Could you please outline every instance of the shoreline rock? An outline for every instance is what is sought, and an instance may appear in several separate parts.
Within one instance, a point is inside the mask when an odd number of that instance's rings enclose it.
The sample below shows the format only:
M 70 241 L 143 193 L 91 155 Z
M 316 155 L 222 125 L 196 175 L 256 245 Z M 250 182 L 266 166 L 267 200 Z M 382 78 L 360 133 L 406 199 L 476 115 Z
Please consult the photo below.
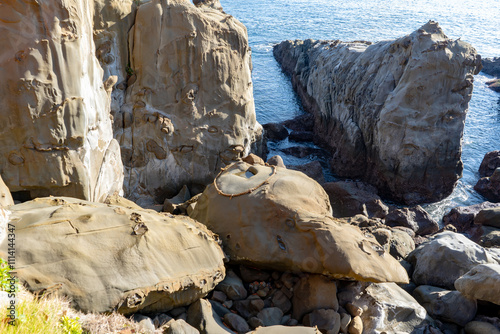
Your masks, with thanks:
M 448 39 L 437 23 L 431 21 L 410 35 L 394 40 L 371 44 L 364 42 L 343 43 L 338 41 L 286 41 L 274 47 L 274 54 L 284 71 L 292 75 L 292 83 L 302 100 L 305 109 L 315 116 L 315 133 L 334 154 L 331 164 L 333 172 L 341 177 L 360 178 L 376 186 L 384 197 L 408 204 L 438 201 L 451 193 L 462 172 L 461 151 L 461 139 L 465 117 L 472 90 L 473 74 L 477 74 L 481 68 L 480 57 L 468 43 Z

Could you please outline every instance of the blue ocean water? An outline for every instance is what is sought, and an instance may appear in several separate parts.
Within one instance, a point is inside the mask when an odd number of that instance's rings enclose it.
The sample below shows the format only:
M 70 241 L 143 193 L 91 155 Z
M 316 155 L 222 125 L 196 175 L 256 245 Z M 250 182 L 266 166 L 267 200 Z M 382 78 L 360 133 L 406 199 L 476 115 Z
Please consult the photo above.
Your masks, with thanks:
M 254 94 L 258 121 L 263 124 L 270 122 L 277 122 L 292 118 L 303 113 L 300 102 L 293 90 L 289 79 L 282 71 L 272 55 L 272 46 L 284 40 L 303 39 L 317 39 L 350 41 L 359 40 L 377 41 L 397 38 L 409 34 L 430 20 L 438 21 L 448 37 L 465 41 L 473 45 L 483 57 L 500 57 L 500 1 L 496 0 L 314 0 L 220 0 L 224 10 L 238 19 L 247 27 L 250 45 L 252 50 Z M 471 205 L 485 200 L 472 189 L 479 177 L 477 170 L 485 153 L 494 150 L 500 150 L 500 94 L 487 89 L 485 83 L 492 78 L 481 73 L 475 79 L 474 90 L 465 126 L 462 159 L 464 163 L 463 175 L 452 195 L 438 203 L 426 205 L 426 209 L 438 219 L 451 208 L 460 205 Z M 285 163 L 294 164 L 308 162 L 296 158 L 284 156 Z M 277 148 L 288 145 L 286 141 L 276 146 L 271 146 L 271 154 L 278 153 Z

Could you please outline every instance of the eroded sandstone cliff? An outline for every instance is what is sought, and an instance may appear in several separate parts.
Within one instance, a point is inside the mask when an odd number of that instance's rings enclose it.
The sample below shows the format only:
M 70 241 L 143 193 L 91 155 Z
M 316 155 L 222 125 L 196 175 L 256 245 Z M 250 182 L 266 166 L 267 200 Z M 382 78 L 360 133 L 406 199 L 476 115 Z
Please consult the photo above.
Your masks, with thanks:
M 449 195 L 462 173 L 461 142 L 466 114 L 473 87 L 473 75 L 481 70 L 481 60 L 474 48 L 464 42 L 447 38 L 437 23 L 430 21 L 412 34 L 395 40 L 375 43 L 363 42 L 344 43 L 337 41 L 286 41 L 274 47 L 274 55 L 285 71 L 291 74 L 294 86 L 301 98 L 306 109 L 314 114 L 316 140 L 328 146 L 333 154 L 331 165 L 334 172 L 341 177 L 360 178 L 378 187 L 384 196 L 409 204 L 437 201 Z
M 129 34 L 130 66 L 133 71 L 126 94 L 126 103 L 115 116 L 115 136 L 120 142 L 127 180 L 125 187 L 130 198 L 144 204 L 156 199 L 162 202 L 165 196 L 174 195 L 185 183 L 196 193 L 213 180 L 219 168 L 239 157 L 246 156 L 262 130 L 260 125 L 256 122 L 251 79 L 251 56 L 248 44 L 246 28 L 234 18 L 211 6 L 199 2 L 197 7 L 187 0 L 155 0 L 139 6 L 134 26 Z
M 123 170 L 118 143 L 113 138 L 112 125 L 109 112 L 110 95 L 103 86 L 103 75 L 94 51 L 92 20 L 93 3 L 85 1 L 34 1 L 8 0 L 0 3 L 0 76 L 3 80 L 0 86 L 0 99 L 2 103 L 0 111 L 0 172 L 5 182 L 12 192 L 30 191 L 32 197 L 47 195 L 66 195 L 94 201 L 103 200 L 109 193 L 121 192 L 123 180 Z

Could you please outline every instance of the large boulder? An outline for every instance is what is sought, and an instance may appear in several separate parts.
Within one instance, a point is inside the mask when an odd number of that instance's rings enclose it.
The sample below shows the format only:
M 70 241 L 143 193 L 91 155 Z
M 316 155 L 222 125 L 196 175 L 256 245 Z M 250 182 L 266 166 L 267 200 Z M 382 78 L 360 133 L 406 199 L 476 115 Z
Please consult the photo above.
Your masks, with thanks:
M 407 275 L 403 267 L 378 244 L 374 238 L 367 237 L 357 228 L 332 217 L 328 196 L 320 185 L 300 172 L 272 166 L 252 165 L 243 162 L 232 165 L 225 169 L 203 193 L 197 203 L 191 217 L 203 223 L 220 236 L 225 250 L 232 262 L 283 271 L 288 270 L 322 274 L 335 278 L 346 278 L 364 281 L 383 282 L 388 281 L 407 282 Z
M 389 211 L 388 207 L 383 202 L 377 193 L 377 189 L 362 182 L 336 181 L 338 182 L 330 182 L 322 185 L 329 196 L 331 206 L 332 206 L 333 217 L 352 217 L 358 214 L 362 214 L 368 217 L 384 218 Z
M 418 235 L 425 235 L 432 234 L 438 231 L 439 227 L 438 223 L 432 218 L 428 212 L 418 205 L 414 207 L 408 208 L 397 208 L 391 211 L 385 218 L 385 224 L 392 227 L 397 226 L 401 226 L 409 228 L 414 231 Z
M 454 286 L 456 289 L 468 297 L 480 300 L 488 301 L 495 304 L 500 305 L 500 264 L 482 264 L 474 267 L 469 271 L 455 281 Z
M 92 23 L 93 11 L 93 2 L 78 0 L 70 2 L 55 0 L 37 2 L 13 1 L 3 2 L 0 15 L 0 44 L 4 50 L 0 59 L 0 76 L 3 80 L 0 90 L 0 121 L 2 128 L 0 135 L 0 169 L 5 182 L 12 192 L 29 191 L 31 197 L 54 195 L 70 196 L 93 201 L 102 201 L 110 194 L 123 191 L 123 169 L 119 145 L 113 138 L 112 123 L 110 117 L 110 86 L 113 79 L 104 78 L 103 73 L 95 54 Z
M 126 102 L 115 116 L 115 135 L 120 141 L 127 180 L 125 188 L 129 198 L 144 204 L 154 202 L 163 203 L 164 198 L 173 196 L 186 184 L 194 195 L 202 191 L 205 185 L 213 181 L 220 168 L 233 161 L 248 155 L 252 145 L 262 133 L 262 128 L 256 119 L 252 88 L 250 52 L 246 28 L 233 17 L 202 3 L 197 6 L 187 0 L 154 0 L 142 4 L 138 7 L 135 23 L 129 34 L 130 58 L 130 70 L 133 74 L 126 92 Z
M 454 283 L 456 279 L 463 275 L 475 266 L 479 264 L 497 263 L 490 253 L 480 246 L 461 234 L 447 231 L 437 234 L 422 244 L 414 251 L 410 255 L 407 260 L 414 265 L 414 269 L 412 277 L 414 282 L 418 285 L 429 285 L 449 289 L 454 289 Z
M 484 209 L 478 212 L 474 219 L 474 223 L 480 225 L 489 226 L 497 228 L 500 228 L 500 205 L 496 206 L 498 207 L 488 208 Z
M 481 178 L 484 177 L 490 177 L 496 169 L 496 168 L 500 167 L 500 150 L 496 150 L 498 151 L 494 151 L 486 153 L 483 159 L 479 168 L 479 174 Z
M 500 77 L 500 57 L 495 57 L 493 58 L 486 58 L 482 60 L 483 67 L 482 71 L 483 73 L 497 77 Z
M 163 215 L 151 210 L 143 210 L 127 203 L 119 205 L 101 204 L 63 197 L 52 197 L 38 199 L 10 207 L 11 212 L 10 223 L 16 226 L 16 272 L 21 281 L 32 293 L 43 293 L 56 292 L 69 297 L 74 307 L 85 312 L 110 312 L 115 310 L 123 314 L 163 312 L 182 305 L 187 305 L 208 294 L 224 277 L 224 255 L 214 234 L 201 224 L 187 217 Z M 8 243 L 5 239 L 0 245 L 0 256 L 7 259 Z
M 383 196 L 408 204 L 436 201 L 446 197 L 451 193 L 463 170 L 461 159 L 461 141 L 465 118 L 473 86 L 473 75 L 481 70 L 481 58 L 470 45 L 462 41 L 449 39 L 436 22 L 430 21 L 412 34 L 394 40 L 375 43 L 363 42 L 344 43 L 337 41 L 286 41 L 274 47 L 274 55 L 285 71 L 292 75 L 292 83 L 301 98 L 305 108 L 315 116 L 315 134 L 330 148 L 333 155 L 331 162 L 334 173 L 343 177 L 360 178 L 376 186 Z
M 425 308 L 431 317 L 442 321 L 455 323 L 462 327 L 476 317 L 477 307 L 476 299 L 468 298 L 458 291 L 451 291 L 427 285 L 420 285 L 413 291 L 413 295 L 418 302 Z
M 499 206 L 499 204 L 488 202 L 481 203 L 463 207 L 456 207 L 451 209 L 448 213 L 443 216 L 443 225 L 451 225 L 455 227 L 456 231 L 460 233 L 465 233 L 469 237 L 475 240 L 479 238 L 482 233 L 479 227 L 481 226 L 477 223 L 475 218 L 482 210 L 494 208 Z
M 362 310 L 361 317 L 364 329 L 362 333 L 419 333 L 419 329 L 424 333 L 425 328 L 429 327 L 433 321 L 427 314 L 426 310 L 409 294 L 396 284 L 390 283 L 373 284 L 356 282 L 350 284 L 346 287 L 342 289 L 339 295 L 339 301 L 342 306 L 345 298 L 354 306 Z M 341 299 L 341 295 L 346 296 Z
M 474 189 L 488 200 L 492 202 L 500 202 L 500 167 L 497 167 L 493 173 L 490 177 L 484 177 L 480 179 L 474 187 Z

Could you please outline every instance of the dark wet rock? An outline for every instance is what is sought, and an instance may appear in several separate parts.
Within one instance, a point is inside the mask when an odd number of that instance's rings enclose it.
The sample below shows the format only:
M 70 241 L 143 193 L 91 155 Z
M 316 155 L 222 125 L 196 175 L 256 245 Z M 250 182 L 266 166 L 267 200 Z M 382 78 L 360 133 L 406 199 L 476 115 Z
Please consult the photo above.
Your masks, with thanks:
M 267 326 L 280 325 L 283 316 L 283 312 L 279 308 L 275 307 L 269 307 L 271 308 L 266 308 L 261 311 L 257 314 L 257 318 L 259 318 L 264 324 L 264 326 Z
M 240 316 L 231 312 L 224 315 L 224 322 L 232 329 L 240 333 L 245 333 L 249 331 L 250 327 L 245 320 Z
M 488 202 L 483 202 L 483 203 L 462 207 L 456 207 L 450 210 L 443 218 L 443 226 L 451 225 L 455 227 L 457 232 L 461 233 L 465 233 L 474 240 L 478 240 L 482 233 L 477 226 L 474 226 L 474 220 L 476 216 L 481 210 L 496 207 L 500 205 L 494 203 Z
M 260 319 L 256 317 L 253 317 L 248 320 L 248 323 L 252 329 L 255 329 L 259 327 L 264 326 L 264 324 L 261 319 Z
M 340 314 L 332 309 L 318 309 L 304 316 L 303 324 L 306 326 L 312 327 L 316 326 L 320 331 L 324 333 L 328 333 L 337 334 L 340 329 Z
M 476 299 L 468 298 L 458 291 L 451 291 L 428 285 L 421 285 L 414 290 L 413 295 L 418 302 L 425 308 L 431 317 L 439 319 L 443 321 L 455 323 L 462 327 L 469 322 L 474 319 L 477 311 L 477 304 L 475 300 Z
M 500 202 L 500 167 L 497 167 L 493 173 L 490 177 L 484 177 L 480 179 L 474 187 L 476 191 L 488 200 L 492 202 Z
M 239 267 L 240 271 L 240 276 L 243 282 L 248 283 L 250 283 L 256 281 L 267 281 L 270 277 L 270 276 L 269 272 L 255 268 L 251 268 L 247 266 L 240 265 Z
M 310 114 L 305 114 L 298 116 L 293 119 L 285 121 L 283 123 L 286 127 L 293 131 L 303 132 L 307 131 L 308 132 L 312 132 L 314 128 L 314 115 Z
M 299 158 L 312 157 L 320 157 L 324 155 L 325 151 L 319 148 L 304 146 L 294 146 L 286 148 L 285 148 L 281 150 L 283 153 L 294 156 Z
M 274 294 L 272 298 L 272 305 L 281 309 L 284 314 L 288 313 L 292 308 L 292 304 L 288 296 L 281 290 L 277 290 Z
M 150 334 L 154 334 L 155 328 L 155 326 L 152 319 L 146 316 L 139 314 L 134 314 L 132 318 L 133 318 L 134 321 L 138 323 L 140 328 L 144 331 L 144 333 Z
M 398 208 L 391 211 L 385 218 L 385 224 L 392 227 L 396 226 L 400 226 L 407 227 L 411 229 L 418 235 L 426 235 L 434 233 L 439 230 L 439 226 L 437 222 L 420 206 L 416 206 L 411 208 Z
M 292 131 L 289 136 L 289 141 L 300 142 L 313 142 L 314 136 L 313 132 L 307 131 Z
M 219 302 L 213 300 L 209 300 L 213 310 L 221 317 L 223 317 L 225 314 L 230 312 L 230 310 L 222 304 Z
M 494 151 L 486 153 L 483 159 L 479 168 L 479 174 L 481 178 L 484 177 L 489 177 L 492 175 L 496 168 L 500 167 L 500 150 L 496 150 L 498 151 Z
M 290 169 L 300 171 L 316 181 L 317 182 L 321 184 L 325 183 L 324 172 L 323 174 L 323 169 L 319 161 L 312 161 L 312 162 L 302 165 L 290 165 L 286 168 Z
M 268 123 L 263 125 L 264 130 L 264 134 L 267 139 L 273 141 L 280 141 L 288 137 L 289 134 L 287 129 L 282 124 L 276 123 Z
M 496 80 L 487 81 L 486 84 L 487 85 L 489 89 L 491 89 L 496 92 L 500 92 L 500 79 L 494 79 Z
M 335 217 L 352 217 L 358 214 L 362 214 L 368 217 L 384 218 L 387 214 L 389 210 L 378 195 L 375 187 L 366 184 L 362 182 L 341 181 L 324 183 L 323 187 L 329 196 L 334 218 Z
M 215 288 L 216 290 L 224 292 L 229 299 L 234 300 L 239 300 L 247 298 L 247 291 L 244 286 L 240 278 L 232 271 L 228 271 L 223 281 L 218 284 Z
M 497 77 L 500 77 L 500 57 L 497 57 L 493 58 L 486 58 L 482 59 L 482 66 L 483 64 L 482 72 L 489 75 Z
M 250 295 L 247 299 L 243 300 L 239 300 L 234 302 L 233 309 L 237 311 L 240 315 L 246 319 L 256 316 L 265 306 L 264 302 L 259 296 L 255 295 Z

